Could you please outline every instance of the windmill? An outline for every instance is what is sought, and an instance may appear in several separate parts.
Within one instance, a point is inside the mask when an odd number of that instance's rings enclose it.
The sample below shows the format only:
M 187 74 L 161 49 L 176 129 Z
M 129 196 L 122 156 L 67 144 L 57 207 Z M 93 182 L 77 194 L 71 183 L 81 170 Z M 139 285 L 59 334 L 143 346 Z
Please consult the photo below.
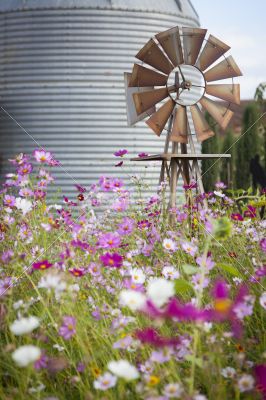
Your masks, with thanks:
M 199 163 L 204 158 L 214 158 L 230 157 L 230 154 L 196 154 L 194 143 L 194 135 L 200 143 L 215 135 L 204 117 L 204 109 L 208 112 L 222 129 L 226 128 L 233 115 L 233 104 L 240 104 L 240 85 L 234 83 L 233 78 L 243 75 L 232 56 L 224 56 L 230 47 L 217 38 L 210 34 L 206 40 L 206 29 L 177 26 L 168 30 L 158 33 L 146 43 L 136 56 L 138 60 L 134 65 L 131 73 L 125 73 L 128 124 L 132 125 L 147 117 L 146 123 L 158 137 L 166 129 L 166 139 L 163 153 L 150 156 L 131 159 L 135 161 L 151 161 L 158 160 L 162 162 L 160 177 L 160 182 L 164 180 L 166 172 L 170 183 L 170 196 L 169 207 L 174 207 L 176 202 L 177 178 L 182 177 L 185 185 L 189 185 L 193 176 L 197 180 L 200 193 L 204 193 Z M 232 78 L 230 83 L 217 83 L 217 81 Z M 172 152 L 169 152 L 169 141 L 172 141 Z M 219 103 L 212 99 L 214 97 L 220 99 Z M 190 150 L 188 154 L 188 145 Z

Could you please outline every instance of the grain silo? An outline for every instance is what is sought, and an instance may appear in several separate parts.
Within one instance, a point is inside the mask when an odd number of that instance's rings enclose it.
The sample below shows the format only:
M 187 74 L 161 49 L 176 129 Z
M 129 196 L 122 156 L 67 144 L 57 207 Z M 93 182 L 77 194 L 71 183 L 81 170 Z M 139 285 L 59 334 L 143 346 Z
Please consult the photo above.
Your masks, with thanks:
M 57 183 L 64 193 L 71 194 L 74 181 L 86 186 L 95 181 L 102 175 L 118 175 L 125 178 L 133 172 L 129 168 L 119 169 L 114 168 L 113 152 L 121 148 L 127 148 L 133 157 L 140 152 L 157 153 L 161 151 L 164 138 L 158 139 L 143 122 L 131 128 L 127 126 L 123 71 L 131 71 L 134 56 L 149 38 L 156 33 L 177 25 L 194 27 L 199 25 L 198 16 L 189 0 L 165 0 L 161 1 L 147 0 L 1 0 L 0 5 L 0 104 L 6 111 L 0 110 L 0 139 L 1 175 L 6 172 L 5 160 L 20 152 L 31 152 L 37 145 L 34 140 L 48 150 L 52 151 L 68 173 L 61 169 L 56 171 Z M 154 183 L 158 182 L 158 169 L 150 173 Z M 135 174 L 140 172 L 144 167 L 138 163 L 134 169 Z

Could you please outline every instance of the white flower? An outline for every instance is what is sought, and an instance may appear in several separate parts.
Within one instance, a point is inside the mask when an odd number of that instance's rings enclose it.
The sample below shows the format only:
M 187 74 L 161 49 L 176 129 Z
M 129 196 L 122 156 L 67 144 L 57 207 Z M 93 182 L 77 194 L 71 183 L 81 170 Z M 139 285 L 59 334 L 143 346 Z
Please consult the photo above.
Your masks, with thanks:
M 236 370 L 234 368 L 230 367 L 226 367 L 221 370 L 221 375 L 226 378 L 234 378 L 236 374 Z
M 174 280 L 174 279 L 178 279 L 180 275 L 179 271 L 172 266 L 165 266 L 162 271 L 162 275 L 167 279 Z
M 163 278 L 153 278 L 155 279 L 151 279 L 148 285 L 147 290 L 147 294 L 148 296 L 156 306 L 160 307 L 164 305 L 174 294 L 175 293 L 174 288 L 174 283 Z
M 137 268 L 132 268 L 130 272 L 131 278 L 133 283 L 137 284 L 141 284 L 145 282 L 146 277 L 142 270 L 143 269 Z
M 222 198 L 225 197 L 225 194 L 221 193 L 223 192 L 218 191 L 214 191 L 214 194 L 217 196 Z
M 105 374 L 98 377 L 98 379 L 93 382 L 93 385 L 95 389 L 103 390 L 104 391 L 116 385 L 117 377 L 107 372 Z
M 169 398 L 180 398 L 183 392 L 183 390 L 180 384 L 178 383 L 169 383 L 171 384 L 167 384 L 164 388 L 164 394 Z
M 165 238 L 163 241 L 163 246 L 166 250 L 174 252 L 177 248 L 177 246 L 175 242 L 171 239 L 169 239 Z
M 135 366 L 131 364 L 126 360 L 120 359 L 122 360 L 116 361 L 112 361 L 108 363 L 108 369 L 115 375 L 124 379 L 129 380 L 137 379 L 139 377 L 139 373 Z
M 24 305 L 24 301 L 21 299 L 13 303 L 13 308 L 16 310 L 23 306 Z
M 25 367 L 31 363 L 34 362 L 39 359 L 41 355 L 41 351 L 38 347 L 31 345 L 25 345 L 16 349 L 12 354 L 12 358 L 18 366 L 23 367 Z
M 40 323 L 38 318 L 34 316 L 31 316 L 27 318 L 23 318 L 15 320 L 10 326 L 10 328 L 11 332 L 15 335 L 21 335 L 26 334 L 31 332 L 38 327 Z
M 259 300 L 261 306 L 265 309 L 266 309 L 266 292 L 263 292 Z
M 193 400 L 207 400 L 207 397 L 204 395 L 200 394 L 196 394 L 193 398 Z
M 253 389 L 254 387 L 255 380 L 254 380 L 253 376 L 247 374 L 243 374 L 238 380 L 238 385 L 240 392 L 245 392 Z
M 26 199 L 19 197 L 17 199 L 16 197 L 15 203 L 16 207 L 22 211 L 23 215 L 26 215 L 32 208 L 32 202 Z
M 139 309 L 143 308 L 146 302 L 146 298 L 144 294 L 133 290 L 121 290 L 119 298 L 121 306 L 122 305 L 127 306 L 133 311 L 139 310 Z
M 62 282 L 60 275 L 55 274 L 51 273 L 47 273 L 46 275 L 41 278 L 38 284 L 38 288 L 44 288 L 48 290 L 49 291 L 53 289 L 58 293 L 64 291 L 66 288 L 66 284 L 63 280 Z

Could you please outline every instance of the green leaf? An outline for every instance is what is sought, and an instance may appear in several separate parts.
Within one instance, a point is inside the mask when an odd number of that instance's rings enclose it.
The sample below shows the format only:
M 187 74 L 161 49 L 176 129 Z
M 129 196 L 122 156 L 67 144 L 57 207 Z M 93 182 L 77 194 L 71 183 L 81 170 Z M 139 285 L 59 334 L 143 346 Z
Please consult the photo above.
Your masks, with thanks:
M 230 264 L 217 263 L 217 267 L 221 268 L 224 271 L 233 276 L 237 277 L 242 278 L 242 276 L 241 274 L 236 267 Z
M 183 267 L 182 268 L 185 274 L 190 275 L 191 275 L 198 272 L 199 270 L 199 268 L 191 265 L 189 264 L 185 264 L 181 266 Z
M 203 362 L 201 358 L 194 358 L 196 357 L 192 355 L 188 355 L 185 357 L 187 361 L 191 362 L 195 362 L 196 365 L 200 368 L 204 367 L 203 366 Z
M 193 286 L 187 281 L 183 279 L 179 279 L 175 280 L 175 290 L 176 294 L 185 294 L 183 293 L 194 291 Z

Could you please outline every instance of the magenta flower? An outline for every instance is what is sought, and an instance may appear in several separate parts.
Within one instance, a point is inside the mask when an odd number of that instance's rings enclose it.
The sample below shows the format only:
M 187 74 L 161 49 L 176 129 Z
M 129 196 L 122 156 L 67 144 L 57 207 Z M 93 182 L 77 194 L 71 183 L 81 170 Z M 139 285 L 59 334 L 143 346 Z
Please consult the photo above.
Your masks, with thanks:
M 105 253 L 105 254 L 100 256 L 100 259 L 104 266 L 111 267 L 119 268 L 122 266 L 123 260 L 122 256 L 117 253 L 112 253 L 114 254 L 109 253 Z
M 124 162 L 122 161 L 118 162 L 116 165 L 115 163 L 115 167 L 121 167 L 122 166 Z
M 65 340 L 69 340 L 76 332 L 76 320 L 74 317 L 70 316 L 65 316 L 63 319 L 63 323 L 59 329 L 59 335 L 63 337 Z
M 142 330 L 137 330 L 135 333 L 137 337 L 142 343 L 146 343 L 154 346 L 157 347 L 174 346 L 180 343 L 179 339 L 174 337 L 172 338 L 168 338 L 160 335 L 152 328 L 146 328 Z
M 37 262 L 32 264 L 32 268 L 35 270 L 44 270 L 52 267 L 53 265 L 53 264 L 48 262 L 47 260 L 42 260 L 44 261 Z
M 231 215 L 231 219 L 232 219 L 236 221 L 243 221 L 244 219 L 242 215 L 238 213 L 232 213 Z
M 13 207 L 15 206 L 15 202 L 16 198 L 14 196 L 10 195 L 8 195 L 8 194 L 4 196 L 4 205 L 9 207 Z
M 144 230 L 148 230 L 146 229 L 150 228 L 151 224 L 148 220 L 142 220 L 138 222 L 137 225 L 139 229 Z
M 266 364 L 260 364 L 262 365 L 257 365 L 255 368 L 256 384 L 256 388 L 262 395 L 263 400 L 266 400 Z
M 19 167 L 17 171 L 19 175 L 27 175 L 31 173 L 33 169 L 32 165 L 30 163 L 27 163 L 23 164 Z
M 128 154 L 128 151 L 125 149 L 121 149 L 117 151 L 114 153 L 115 158 L 116 157 L 122 157 L 127 154 Z
M 139 159 L 140 158 L 147 157 L 148 155 L 148 153 L 142 152 L 138 154 Z
M 260 242 L 260 246 L 262 251 L 265 253 L 266 253 L 266 238 L 263 238 Z
M 109 178 L 102 176 L 101 178 L 100 176 L 99 183 L 100 187 L 104 192 L 108 192 L 112 191 L 113 187 L 113 181 Z
M 85 193 L 86 192 L 86 188 L 78 184 L 75 185 L 75 186 L 80 193 Z
M 247 206 L 248 210 L 245 210 L 244 213 L 244 217 L 249 218 L 256 218 L 256 208 L 250 205 Z
M 109 232 L 101 235 L 98 242 L 98 247 L 103 248 L 107 248 L 105 249 L 112 248 L 117 248 L 121 244 L 121 240 L 118 234 L 117 233 L 113 233 Z
M 83 268 L 72 268 L 68 270 L 73 276 L 77 277 L 81 277 L 85 275 L 86 274 L 86 270 Z
M 124 217 L 121 223 L 119 224 L 118 225 L 119 229 L 116 231 L 121 235 L 126 235 L 131 234 L 134 229 L 135 223 L 136 222 L 132 219 L 128 217 Z
M 52 154 L 50 152 L 40 149 L 36 149 L 35 151 L 34 149 L 33 155 L 35 158 L 37 162 L 43 163 L 47 163 L 51 162 L 52 158 Z
M 47 368 L 48 362 L 48 357 L 46 356 L 44 351 L 42 351 L 42 353 L 40 357 L 36 362 L 35 360 L 34 366 L 35 370 L 39 370 L 42 369 Z

